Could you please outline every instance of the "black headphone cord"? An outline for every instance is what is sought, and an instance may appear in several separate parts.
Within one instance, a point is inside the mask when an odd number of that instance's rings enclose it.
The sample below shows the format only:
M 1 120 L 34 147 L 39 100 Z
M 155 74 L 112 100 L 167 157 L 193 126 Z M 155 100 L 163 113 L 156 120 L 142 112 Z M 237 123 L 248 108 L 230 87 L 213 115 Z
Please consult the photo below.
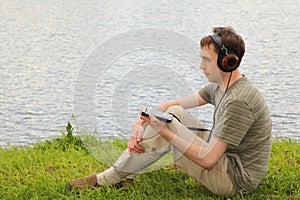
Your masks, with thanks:
M 225 91 L 217 105 L 214 112 L 213 117 L 213 124 L 208 137 L 207 140 L 208 143 L 211 137 L 211 135 L 215 125 L 215 117 L 217 110 L 219 107 L 223 99 L 224 98 L 227 91 L 229 87 L 230 81 L 232 76 L 232 72 L 230 72 L 230 74 L 227 85 Z

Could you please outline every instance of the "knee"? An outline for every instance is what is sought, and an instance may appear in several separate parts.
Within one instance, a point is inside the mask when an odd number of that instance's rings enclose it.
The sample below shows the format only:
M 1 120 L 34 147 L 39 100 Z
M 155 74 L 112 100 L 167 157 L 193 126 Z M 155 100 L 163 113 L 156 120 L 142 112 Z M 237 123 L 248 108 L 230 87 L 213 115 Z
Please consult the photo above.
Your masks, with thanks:
M 180 107 L 182 106 L 175 105 L 177 106 L 171 106 L 165 111 L 168 113 L 170 113 L 174 115 L 179 119 L 181 119 L 182 113 L 184 109 L 185 108 Z

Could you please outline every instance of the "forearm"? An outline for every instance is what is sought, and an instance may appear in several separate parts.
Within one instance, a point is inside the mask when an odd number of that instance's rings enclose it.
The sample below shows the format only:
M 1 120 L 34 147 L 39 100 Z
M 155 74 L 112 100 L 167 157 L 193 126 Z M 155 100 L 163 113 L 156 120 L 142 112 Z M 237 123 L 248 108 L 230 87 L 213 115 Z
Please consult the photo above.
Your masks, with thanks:
M 166 102 L 165 102 L 157 106 L 155 106 L 155 110 L 156 109 L 160 111 L 164 111 L 163 112 L 167 110 L 169 107 L 177 105 L 180 105 L 179 101 L 177 99 L 175 100 L 170 101 Z
M 207 103 L 207 102 L 203 100 L 200 96 L 198 92 L 196 92 L 188 96 L 181 98 L 180 97 L 177 101 L 179 102 L 180 106 L 186 109 L 196 107 L 201 106 Z
M 162 103 L 154 108 L 161 111 L 165 111 L 171 106 L 179 105 L 185 109 L 191 108 L 203 105 L 205 105 L 207 102 L 203 100 L 200 96 L 198 92 L 196 92 L 192 94 L 185 97 L 184 97 L 174 100 Z
M 184 153 L 186 153 L 188 156 L 199 157 L 194 155 L 199 155 L 201 150 L 201 147 L 197 146 L 192 143 L 192 141 L 187 141 L 181 138 L 172 132 L 170 129 L 166 128 L 160 131 L 161 136 L 173 145 L 179 150 Z
M 188 141 L 180 137 L 172 132 L 169 128 L 165 127 L 160 131 L 160 135 L 169 142 L 187 157 L 199 165 L 206 169 L 211 169 L 218 161 L 222 156 L 224 152 L 227 147 L 227 143 L 225 143 L 216 139 L 212 139 L 210 143 L 203 142 L 202 144 L 194 144 L 193 141 Z
M 190 141 L 187 141 L 183 139 L 175 134 L 169 129 L 167 128 L 165 128 L 160 131 L 161 136 L 169 142 L 187 157 L 191 160 L 192 160 L 201 166 L 206 168 L 205 157 L 202 151 L 206 151 L 205 147 L 203 146 L 204 144 L 202 146 L 198 146 L 194 144 Z

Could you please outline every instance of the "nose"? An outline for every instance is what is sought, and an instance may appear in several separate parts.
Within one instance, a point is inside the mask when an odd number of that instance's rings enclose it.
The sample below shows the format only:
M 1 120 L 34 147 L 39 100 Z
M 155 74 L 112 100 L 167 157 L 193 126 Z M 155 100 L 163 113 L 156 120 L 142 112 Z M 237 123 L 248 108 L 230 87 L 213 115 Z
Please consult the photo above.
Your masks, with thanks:
M 202 60 L 200 63 L 200 69 L 203 70 L 204 70 L 206 66 L 205 65 L 204 61 Z

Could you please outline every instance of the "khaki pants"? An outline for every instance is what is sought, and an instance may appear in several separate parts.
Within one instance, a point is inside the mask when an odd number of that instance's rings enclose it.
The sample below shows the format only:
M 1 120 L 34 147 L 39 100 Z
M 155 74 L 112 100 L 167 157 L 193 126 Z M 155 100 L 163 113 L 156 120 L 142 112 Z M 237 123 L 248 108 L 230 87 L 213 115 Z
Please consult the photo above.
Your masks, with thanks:
M 173 158 L 174 162 L 190 175 L 214 193 L 222 195 L 231 194 L 234 192 L 232 181 L 227 173 L 228 160 L 225 154 L 211 170 L 207 170 L 187 158 L 186 156 L 158 134 L 155 130 L 148 126 L 145 130 L 141 144 L 145 149 L 145 153 L 141 154 L 129 154 L 126 149 L 114 165 L 115 168 L 129 175 L 141 172 L 147 169 L 152 164 L 158 160 L 164 155 L 170 151 L 173 151 Z M 202 124 L 192 116 L 184 109 L 178 106 L 172 106 L 166 111 L 177 116 L 181 123 L 178 120 L 174 119 L 168 124 L 168 128 L 178 136 L 189 142 L 200 146 L 203 144 L 206 133 L 201 131 L 192 132 L 186 127 L 194 127 L 203 128 Z

